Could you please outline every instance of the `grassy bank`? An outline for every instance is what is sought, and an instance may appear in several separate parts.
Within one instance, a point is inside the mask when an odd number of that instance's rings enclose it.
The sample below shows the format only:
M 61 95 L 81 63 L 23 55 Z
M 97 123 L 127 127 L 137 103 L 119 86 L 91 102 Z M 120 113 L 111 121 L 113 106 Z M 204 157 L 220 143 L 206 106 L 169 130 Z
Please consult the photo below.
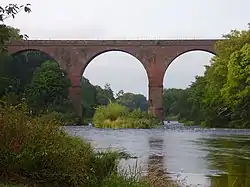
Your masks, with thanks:
M 112 103 L 112 102 L 105 106 L 100 106 L 97 108 L 93 118 L 93 122 L 95 127 L 100 128 L 116 128 L 114 129 L 121 128 L 152 128 L 157 126 L 160 122 L 158 119 L 151 115 L 138 109 L 130 111 L 128 108 L 117 103 Z
M 69 136 L 60 126 L 60 121 L 48 117 L 32 118 L 29 113 L 25 105 L 21 104 L 14 106 L 7 105 L 6 103 L 1 103 L 0 114 L 0 183 L 9 186 L 13 185 L 18 186 L 46 186 L 51 187 L 60 186 L 80 186 L 99 187 L 126 186 L 139 187 L 148 185 L 144 182 L 139 182 L 135 178 L 122 176 L 117 171 L 117 165 L 121 156 L 118 152 L 109 152 L 95 153 L 90 144 L 77 137 Z

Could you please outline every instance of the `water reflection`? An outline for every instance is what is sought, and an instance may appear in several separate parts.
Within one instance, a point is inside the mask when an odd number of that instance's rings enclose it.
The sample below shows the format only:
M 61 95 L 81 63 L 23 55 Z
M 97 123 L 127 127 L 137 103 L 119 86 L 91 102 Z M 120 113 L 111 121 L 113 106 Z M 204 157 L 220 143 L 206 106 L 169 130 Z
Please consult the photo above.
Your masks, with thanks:
M 174 126 L 163 129 L 153 129 L 149 130 L 131 129 L 116 130 L 108 129 L 97 129 L 90 127 L 66 127 L 67 131 L 88 140 L 97 149 L 104 149 L 109 148 L 122 150 L 138 157 L 137 164 L 143 167 L 145 174 L 152 175 L 156 175 L 166 177 L 166 175 L 175 179 L 177 175 L 181 172 L 181 178 L 187 177 L 187 183 L 195 185 L 202 184 L 199 186 L 226 187 L 250 187 L 250 131 L 244 130 L 214 129 L 206 129 L 178 127 Z M 122 165 L 136 165 L 135 160 L 130 160 Z
M 211 186 L 214 187 L 220 186 L 225 187 L 250 187 L 250 148 L 249 150 L 250 143 L 250 139 L 246 136 L 240 136 L 234 135 L 222 136 L 214 135 L 209 138 L 204 138 L 199 140 L 203 143 L 204 149 L 208 151 L 208 154 L 206 158 L 208 162 L 208 167 L 210 170 L 219 171 L 219 174 L 210 176 L 211 182 Z
M 149 137 L 149 141 L 148 139 L 149 145 L 149 149 L 148 166 L 148 174 L 150 175 L 154 175 L 161 176 L 165 174 L 166 173 L 164 167 L 164 153 L 163 148 L 164 140 L 160 137 Z

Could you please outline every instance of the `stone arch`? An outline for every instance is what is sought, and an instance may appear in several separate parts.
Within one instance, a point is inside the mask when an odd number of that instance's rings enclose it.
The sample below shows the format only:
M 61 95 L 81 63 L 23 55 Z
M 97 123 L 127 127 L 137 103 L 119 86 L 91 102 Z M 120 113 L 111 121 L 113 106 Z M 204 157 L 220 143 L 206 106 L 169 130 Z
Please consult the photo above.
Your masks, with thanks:
M 27 51 L 37 51 L 45 54 L 49 56 L 57 62 L 62 69 L 68 72 L 68 66 L 70 65 L 66 64 L 70 61 L 71 56 L 70 55 L 69 50 L 66 49 L 62 47 L 62 48 L 55 47 L 39 46 L 33 46 L 31 47 L 27 45 L 28 46 L 10 46 L 8 49 L 9 54 L 11 55 L 21 53 Z
M 174 64 L 177 59 L 187 54 L 189 54 L 193 52 L 200 52 L 204 54 L 216 55 L 215 50 L 211 49 L 210 51 L 210 49 L 198 48 L 193 48 L 191 49 L 182 51 L 172 58 L 171 59 L 167 64 L 164 75 L 163 80 L 163 86 L 164 84 L 165 78 L 168 74 L 167 72 L 170 66 Z M 189 64 L 189 62 L 185 62 L 187 66 Z M 200 62 L 198 65 L 199 66 L 201 66 Z M 207 65 L 209 64 L 206 64 L 202 63 L 205 64 L 202 66 Z M 180 75 L 175 75 L 178 76 Z M 187 68 L 189 67 L 185 67 Z
M 11 52 L 10 55 L 13 56 L 19 55 L 19 54 L 27 52 L 38 52 L 45 55 L 50 58 L 50 59 L 54 61 L 60 66 L 60 65 L 54 57 L 50 54 L 39 49 L 20 49 L 22 50 L 18 50 L 14 52 Z
M 177 52 L 177 53 L 174 57 L 170 58 L 168 63 L 167 64 L 165 72 L 167 69 L 172 63 L 174 61 L 179 57 L 183 55 L 191 52 L 200 51 L 208 53 L 215 55 L 216 55 L 216 54 L 215 50 L 211 48 L 212 49 L 200 48 L 191 48 L 193 49 L 184 50 L 180 52 Z
M 30 51 L 34 51 L 38 52 L 43 53 L 49 56 L 55 60 L 56 60 L 56 56 L 54 55 L 52 51 L 45 49 L 47 48 L 41 49 L 40 47 L 38 48 L 14 48 L 9 50 L 9 54 L 12 55 L 20 54 L 21 53 Z
M 91 63 L 92 62 L 96 59 L 100 57 L 105 54 L 110 54 L 111 52 L 115 52 L 117 55 L 117 53 L 124 54 L 128 57 L 129 57 L 135 61 L 135 60 L 138 62 L 132 62 L 138 64 L 140 66 L 140 70 L 143 69 L 144 78 L 146 75 L 146 79 L 147 85 L 146 90 L 145 92 L 147 98 L 148 94 L 148 87 L 149 79 L 147 70 L 144 63 L 140 59 L 137 55 L 137 54 L 130 50 L 116 49 L 109 49 L 107 50 L 100 50 L 92 53 L 87 56 L 89 57 L 85 59 L 87 59 L 83 65 L 81 73 L 81 75 L 84 75 L 84 73 L 87 68 Z M 119 62 L 119 57 L 118 60 Z M 131 65 L 130 63 L 129 65 Z
M 124 53 L 134 58 L 139 61 L 141 65 L 142 65 L 144 69 L 147 73 L 148 75 L 147 69 L 145 65 L 140 59 L 136 53 L 125 49 L 104 49 L 106 50 L 95 51 L 97 52 L 92 52 L 87 58 L 87 59 L 82 68 L 81 75 L 82 75 L 87 67 L 93 60 L 99 56 L 104 54 L 106 53 L 113 52 L 117 52 Z

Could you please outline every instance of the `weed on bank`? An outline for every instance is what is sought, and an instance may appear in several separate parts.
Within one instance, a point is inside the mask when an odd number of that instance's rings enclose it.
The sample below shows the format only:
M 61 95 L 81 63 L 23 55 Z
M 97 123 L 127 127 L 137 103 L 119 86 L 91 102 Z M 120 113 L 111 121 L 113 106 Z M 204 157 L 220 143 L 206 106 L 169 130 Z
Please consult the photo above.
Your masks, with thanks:
M 95 113 L 93 117 L 93 122 L 95 127 L 98 128 L 112 128 L 116 129 L 121 128 L 142 128 L 146 129 L 149 128 L 153 128 L 159 125 L 160 121 L 158 119 L 151 115 L 138 109 L 137 109 L 130 111 L 128 108 L 117 103 L 110 102 L 107 106 L 100 106 L 97 108 Z
M 119 154 L 116 152 L 95 153 L 90 144 L 77 137 L 73 137 L 67 134 L 60 126 L 60 121 L 47 118 L 46 119 L 37 117 L 33 118 L 29 115 L 29 111 L 24 103 L 14 106 L 2 102 L 0 109 L 0 183 L 10 187 L 12 185 L 25 186 L 38 186 L 59 187 L 80 186 L 93 187 L 132 186 L 137 187 L 144 186 L 147 184 L 125 178 L 117 172 L 117 165 L 119 161 Z

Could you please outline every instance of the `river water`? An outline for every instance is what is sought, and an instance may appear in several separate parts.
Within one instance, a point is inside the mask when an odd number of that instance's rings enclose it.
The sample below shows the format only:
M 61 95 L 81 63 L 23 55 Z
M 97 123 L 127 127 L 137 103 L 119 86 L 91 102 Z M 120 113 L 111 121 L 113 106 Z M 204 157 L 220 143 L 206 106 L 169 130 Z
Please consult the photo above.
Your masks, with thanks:
M 195 186 L 199 184 L 205 187 L 210 186 L 215 187 L 219 186 L 226 187 L 250 187 L 250 130 L 222 129 L 201 129 L 197 127 L 186 128 L 179 124 L 172 122 L 157 129 L 124 129 L 120 130 L 104 129 L 98 129 L 91 127 L 65 127 L 70 134 L 79 136 L 90 142 L 97 149 L 106 149 L 108 148 L 125 151 L 139 158 L 121 162 L 125 168 L 139 166 L 144 173 L 150 172 L 150 168 L 157 168 L 161 170 L 173 179 L 184 180 L 185 178 L 186 183 Z

